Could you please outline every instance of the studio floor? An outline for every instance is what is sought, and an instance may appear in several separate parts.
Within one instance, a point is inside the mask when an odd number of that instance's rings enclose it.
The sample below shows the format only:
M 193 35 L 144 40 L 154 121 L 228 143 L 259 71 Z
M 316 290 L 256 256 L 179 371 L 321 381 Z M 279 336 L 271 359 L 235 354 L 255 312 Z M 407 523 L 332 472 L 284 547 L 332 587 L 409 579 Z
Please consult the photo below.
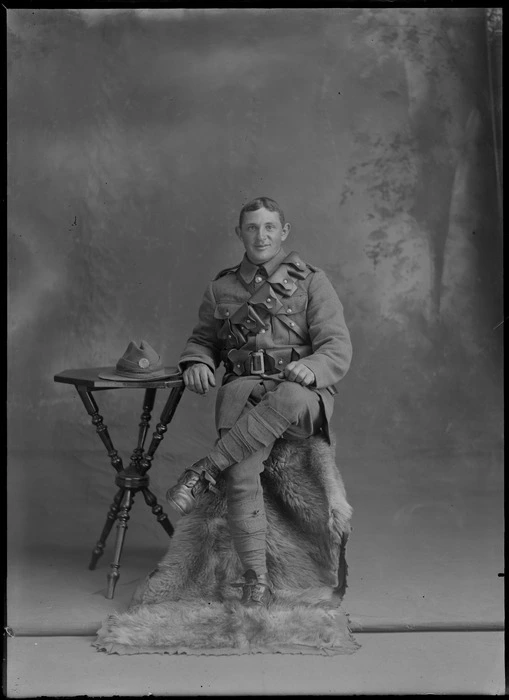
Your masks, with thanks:
M 343 605 L 361 649 L 349 656 L 260 655 L 231 657 L 196 657 L 157 655 L 116 656 L 97 651 L 92 645 L 96 631 L 111 611 L 124 611 L 137 584 L 161 558 L 170 542 L 141 497 L 135 501 L 122 557 L 120 577 L 113 601 L 105 598 L 107 577 L 116 533 L 113 529 L 104 555 L 95 571 L 88 570 L 88 561 L 115 491 L 112 473 L 101 452 L 45 453 L 18 452 L 10 454 L 8 475 L 7 680 L 4 690 L 8 697 L 225 695 L 458 694 L 505 695 L 504 660 L 503 489 L 486 490 L 472 482 L 460 490 L 445 481 L 438 494 L 435 485 L 424 482 L 407 488 L 402 481 L 366 480 L 364 471 L 351 468 L 345 476 L 349 498 L 354 508 L 353 529 L 347 552 L 349 570 L 348 587 Z M 154 470 L 151 487 L 164 506 L 164 493 L 172 478 L 164 463 Z M 179 517 L 166 510 L 174 525 Z M 444 473 L 455 473 L 450 464 Z

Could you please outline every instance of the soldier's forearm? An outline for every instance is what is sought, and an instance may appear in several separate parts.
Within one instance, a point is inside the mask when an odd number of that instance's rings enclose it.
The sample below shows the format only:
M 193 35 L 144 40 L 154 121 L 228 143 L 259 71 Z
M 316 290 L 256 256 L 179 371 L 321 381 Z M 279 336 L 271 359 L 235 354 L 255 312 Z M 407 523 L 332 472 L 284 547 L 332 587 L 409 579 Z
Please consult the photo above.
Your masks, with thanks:
M 350 366 L 352 356 L 351 345 L 340 350 L 330 354 L 326 352 L 318 351 L 301 360 L 302 364 L 306 365 L 315 375 L 316 384 L 316 388 L 320 389 L 335 385 L 346 375 Z

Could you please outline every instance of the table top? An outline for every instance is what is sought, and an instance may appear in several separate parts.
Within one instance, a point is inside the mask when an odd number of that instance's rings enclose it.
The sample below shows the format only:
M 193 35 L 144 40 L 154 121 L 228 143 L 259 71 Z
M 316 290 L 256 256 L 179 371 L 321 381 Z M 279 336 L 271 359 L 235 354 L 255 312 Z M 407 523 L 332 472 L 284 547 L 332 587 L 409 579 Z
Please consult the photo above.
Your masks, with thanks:
M 124 381 L 119 381 L 107 380 L 99 378 L 97 374 L 107 371 L 112 372 L 115 368 L 113 367 L 98 367 L 94 368 L 70 369 L 54 375 L 54 382 L 70 384 L 77 386 L 83 386 L 92 389 L 115 389 L 138 388 L 173 388 L 183 385 L 182 375 L 179 373 L 177 368 L 165 368 L 167 371 L 173 373 L 171 377 L 156 380 Z

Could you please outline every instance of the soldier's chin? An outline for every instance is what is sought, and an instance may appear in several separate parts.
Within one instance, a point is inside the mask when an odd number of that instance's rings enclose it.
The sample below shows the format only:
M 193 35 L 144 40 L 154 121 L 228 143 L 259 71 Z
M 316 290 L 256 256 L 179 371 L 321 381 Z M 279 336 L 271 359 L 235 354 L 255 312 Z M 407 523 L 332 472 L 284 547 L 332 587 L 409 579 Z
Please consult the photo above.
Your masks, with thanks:
M 267 246 L 263 248 L 257 248 L 251 251 L 250 252 L 250 256 L 254 262 L 260 262 L 265 261 L 273 257 L 273 252 L 271 246 Z

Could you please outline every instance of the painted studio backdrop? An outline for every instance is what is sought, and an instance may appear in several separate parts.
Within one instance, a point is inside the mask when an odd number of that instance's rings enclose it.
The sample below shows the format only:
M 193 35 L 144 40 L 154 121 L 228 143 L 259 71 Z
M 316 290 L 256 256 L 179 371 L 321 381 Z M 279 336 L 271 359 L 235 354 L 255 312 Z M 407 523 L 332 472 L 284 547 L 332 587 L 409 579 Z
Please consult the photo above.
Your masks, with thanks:
M 137 11 L 19 10 L 8 11 L 8 165 L 9 281 L 8 445 L 11 452 L 28 451 L 47 459 L 46 477 L 18 508 L 40 508 L 41 494 L 51 494 L 51 454 L 73 455 L 65 483 L 75 503 L 99 501 L 101 514 L 115 492 L 108 458 L 73 387 L 52 382 L 55 373 L 72 368 L 114 365 L 131 340 L 146 340 L 173 366 L 197 318 L 197 309 L 207 283 L 220 269 L 239 262 L 243 251 L 234 231 L 240 206 L 253 197 L 266 194 L 280 202 L 293 229 L 286 247 L 327 272 L 342 301 L 354 348 L 352 368 L 341 384 L 332 425 L 347 489 L 360 470 L 363 481 L 397 487 L 420 483 L 447 489 L 497 491 L 502 482 L 502 280 L 496 81 L 484 9 L 356 9 L 322 10 Z M 204 398 L 186 392 L 153 464 L 153 482 L 159 498 L 183 467 L 201 456 L 214 439 L 214 392 Z M 141 404 L 137 390 L 100 393 L 97 399 L 116 448 L 127 461 L 136 440 Z M 154 537 L 166 537 L 149 514 L 143 516 Z M 95 476 L 105 472 L 103 491 Z

